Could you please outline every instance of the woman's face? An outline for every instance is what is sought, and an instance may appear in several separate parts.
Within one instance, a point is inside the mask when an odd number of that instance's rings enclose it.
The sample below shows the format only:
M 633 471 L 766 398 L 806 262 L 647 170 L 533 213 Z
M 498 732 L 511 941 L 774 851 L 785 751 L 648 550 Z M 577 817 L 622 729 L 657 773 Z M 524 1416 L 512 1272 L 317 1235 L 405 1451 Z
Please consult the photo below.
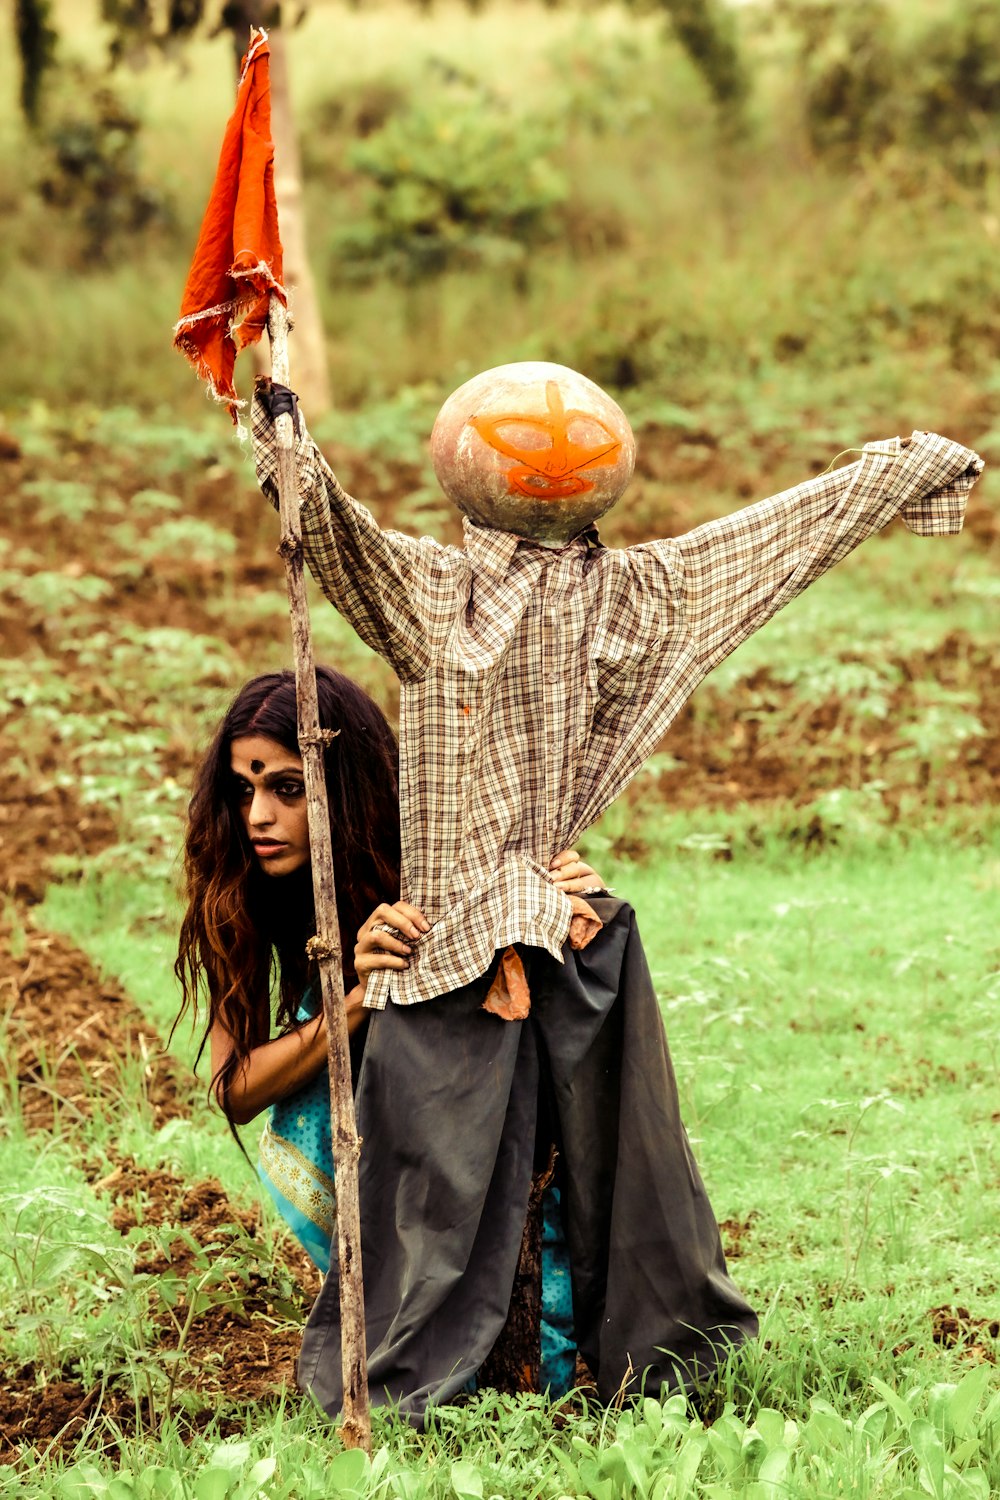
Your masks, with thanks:
M 275 877 L 288 875 L 305 865 L 310 857 L 306 799 L 301 758 L 270 739 L 259 735 L 234 738 L 231 744 L 231 766 L 237 802 L 246 831 L 263 872 Z

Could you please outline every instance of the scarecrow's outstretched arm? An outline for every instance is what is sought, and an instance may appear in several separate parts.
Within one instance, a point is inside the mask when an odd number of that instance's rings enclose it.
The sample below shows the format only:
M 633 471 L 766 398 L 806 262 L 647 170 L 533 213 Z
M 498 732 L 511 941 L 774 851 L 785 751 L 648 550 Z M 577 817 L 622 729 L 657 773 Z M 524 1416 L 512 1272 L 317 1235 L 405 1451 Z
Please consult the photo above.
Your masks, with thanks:
M 444 583 L 444 549 L 430 539 L 418 539 L 380 528 L 371 513 L 344 491 L 296 412 L 297 431 L 295 453 L 304 549 L 309 568 L 326 595 L 366 643 L 386 659 L 402 680 L 420 678 L 428 669 L 433 647 L 421 598 L 428 588 Z M 258 480 L 267 498 L 277 507 L 277 457 L 271 401 L 272 391 L 284 391 L 265 379 L 257 380 L 252 405 L 252 438 Z
M 833 471 L 673 539 L 645 544 L 629 550 L 664 567 L 670 576 L 675 628 L 688 634 L 699 679 L 820 576 L 899 513 L 912 531 L 930 535 L 960 531 L 967 497 L 984 464 L 972 450 L 934 434 L 915 432 L 912 437 L 867 444 L 859 462 Z

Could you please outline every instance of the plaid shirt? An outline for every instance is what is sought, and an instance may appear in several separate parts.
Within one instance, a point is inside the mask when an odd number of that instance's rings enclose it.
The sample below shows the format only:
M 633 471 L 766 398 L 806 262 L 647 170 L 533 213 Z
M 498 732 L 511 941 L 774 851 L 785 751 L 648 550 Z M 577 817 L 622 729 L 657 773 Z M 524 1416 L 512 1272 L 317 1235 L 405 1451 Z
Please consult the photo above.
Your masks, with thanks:
M 676 537 L 620 549 L 605 549 L 593 528 L 558 550 L 465 522 L 464 549 L 381 529 L 367 509 L 346 494 L 303 427 L 296 448 L 306 558 L 325 594 L 365 641 L 389 662 L 401 681 L 401 765 L 402 897 L 424 911 L 433 929 L 415 945 L 407 971 L 373 974 L 364 1003 L 375 1008 L 430 1000 L 483 974 L 497 951 L 520 941 L 560 958 L 571 920 L 570 901 L 553 886 L 546 867 L 556 851 L 572 845 L 632 779 L 693 691 L 713 667 L 830 567 L 900 512 L 909 529 L 925 535 L 960 531 L 966 498 L 983 464 L 974 452 L 932 433 L 868 444 L 861 460 Z M 255 400 L 253 422 L 258 479 L 267 496 L 276 504 L 276 460 L 270 416 Z

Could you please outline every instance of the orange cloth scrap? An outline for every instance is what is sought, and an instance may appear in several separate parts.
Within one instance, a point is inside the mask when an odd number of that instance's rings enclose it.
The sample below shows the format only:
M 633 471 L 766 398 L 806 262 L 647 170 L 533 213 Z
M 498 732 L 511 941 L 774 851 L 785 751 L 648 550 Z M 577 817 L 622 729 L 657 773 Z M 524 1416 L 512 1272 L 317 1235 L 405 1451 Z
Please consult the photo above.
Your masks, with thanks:
M 236 424 L 242 402 L 237 399 L 233 378 L 237 352 L 259 339 L 267 321 L 271 292 L 288 305 L 282 281 L 283 267 L 274 184 L 274 155 L 270 116 L 269 49 L 266 31 L 254 30 L 242 65 L 235 108 L 226 128 L 215 179 L 182 299 L 181 315 L 174 331 L 174 345 L 186 355 L 215 398 L 226 403 Z
M 498 970 L 488 992 L 482 1008 L 504 1020 L 524 1020 L 530 1012 L 531 998 L 522 960 L 514 947 L 509 945 L 502 953 Z M 571 895 L 570 900 L 573 911 L 569 933 L 570 947 L 577 951 L 588 945 L 604 925 L 592 907 L 579 895 Z

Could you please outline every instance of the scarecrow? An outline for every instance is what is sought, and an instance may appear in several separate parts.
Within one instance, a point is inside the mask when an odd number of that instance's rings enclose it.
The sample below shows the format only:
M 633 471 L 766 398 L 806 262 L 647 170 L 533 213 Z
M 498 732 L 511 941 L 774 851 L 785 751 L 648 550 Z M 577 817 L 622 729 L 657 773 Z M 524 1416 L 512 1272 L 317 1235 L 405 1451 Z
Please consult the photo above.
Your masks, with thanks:
M 683 1130 L 663 1027 L 631 908 L 607 894 L 576 902 L 554 889 L 546 867 L 555 850 L 571 846 L 630 781 L 703 677 L 781 608 L 898 513 L 916 534 L 956 533 L 982 461 L 968 448 L 930 433 L 866 444 L 859 460 L 682 535 L 618 550 L 604 547 L 593 523 L 621 497 L 634 469 L 635 443 L 625 414 L 595 383 L 559 364 L 520 363 L 481 373 L 448 398 L 434 425 L 430 448 L 440 484 L 465 516 L 462 548 L 386 530 L 339 483 L 308 434 L 289 389 L 260 380 L 251 411 L 258 479 L 271 502 L 277 501 L 275 415 L 293 411 L 305 558 L 326 596 L 400 678 L 402 898 L 423 910 L 432 928 L 413 948 L 407 970 L 376 975 L 365 999 L 374 1012 L 356 1097 L 370 1390 L 411 1417 L 469 1387 L 505 1325 L 534 1171 L 556 1147 L 560 1218 L 569 1256 L 574 1341 L 601 1395 L 708 1381 L 728 1350 L 757 1332 L 754 1314 L 727 1275 L 715 1220 Z M 305 1331 L 299 1378 L 332 1414 L 341 1408 L 336 1260 Z

